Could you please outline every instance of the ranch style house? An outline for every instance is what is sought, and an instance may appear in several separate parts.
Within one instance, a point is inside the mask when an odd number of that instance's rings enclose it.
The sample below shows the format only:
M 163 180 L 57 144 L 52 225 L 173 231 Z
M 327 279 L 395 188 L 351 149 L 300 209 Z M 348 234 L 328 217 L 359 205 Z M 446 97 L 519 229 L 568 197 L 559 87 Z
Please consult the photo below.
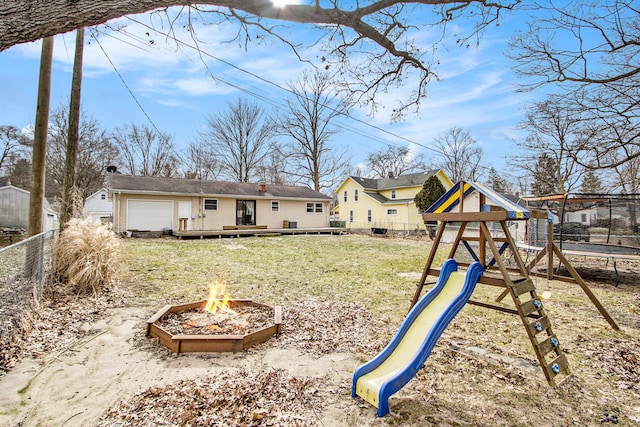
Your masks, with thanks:
M 112 206 L 113 230 L 120 233 L 139 231 L 163 231 L 218 230 L 238 228 L 320 228 L 329 226 L 330 205 L 332 198 L 307 187 L 299 186 L 246 183 L 121 175 L 114 173 L 109 176 L 107 188 Z

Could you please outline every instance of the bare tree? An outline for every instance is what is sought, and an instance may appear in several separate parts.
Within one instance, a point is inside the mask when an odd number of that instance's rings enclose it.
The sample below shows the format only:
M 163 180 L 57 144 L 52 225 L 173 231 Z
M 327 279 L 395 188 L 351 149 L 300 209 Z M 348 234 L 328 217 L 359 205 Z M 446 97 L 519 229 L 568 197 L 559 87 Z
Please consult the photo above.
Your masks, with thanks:
M 74 0 L 71 8 L 68 0 L 52 0 L 34 8 L 31 0 L 16 0 L 0 4 L 0 52 L 14 44 L 40 39 L 44 36 L 67 32 L 83 26 L 93 26 L 124 15 L 132 15 L 154 10 L 163 22 L 156 27 L 160 31 L 166 30 L 167 37 L 175 35 L 174 29 L 178 24 L 188 26 L 195 42 L 199 40 L 190 19 L 194 16 L 208 23 L 225 22 L 238 22 L 238 31 L 232 38 L 245 46 L 268 35 L 280 41 L 304 59 L 304 46 L 293 38 L 283 21 L 306 24 L 320 35 L 309 44 L 323 49 L 323 66 L 333 67 L 344 79 L 345 88 L 358 96 L 360 101 L 376 107 L 376 94 L 405 85 L 408 78 L 415 82 L 413 91 L 405 101 L 400 101 L 393 111 L 398 117 L 409 107 L 418 105 L 425 94 L 426 86 L 436 74 L 435 65 L 439 62 L 429 55 L 443 39 L 448 25 L 458 20 L 464 20 L 468 32 L 457 34 L 459 44 L 466 47 L 489 26 L 497 22 L 502 11 L 511 9 L 520 2 L 516 0 L 480 0 L 453 2 L 449 0 L 417 1 L 395 0 L 353 2 L 345 0 L 292 5 L 280 8 L 265 0 L 201 0 L 196 3 L 172 0 L 143 0 L 134 2 L 123 0 Z M 433 46 L 424 46 L 415 41 L 432 29 L 442 32 L 443 37 L 436 37 Z
M 453 127 L 434 139 L 434 144 L 437 150 L 443 153 L 443 159 L 435 165 L 444 171 L 450 178 L 453 182 L 464 181 L 475 181 L 479 179 L 480 175 L 480 166 L 482 162 L 483 153 L 481 148 L 470 134 L 469 130 L 464 130 L 457 127 Z
M 293 182 L 306 184 L 317 191 L 332 187 L 340 181 L 349 170 L 350 157 L 346 148 L 340 149 L 330 146 L 330 139 L 337 131 L 334 121 L 347 112 L 351 105 L 349 98 L 341 98 L 332 84 L 328 73 L 317 71 L 313 73 L 305 71 L 297 81 L 288 83 L 289 89 L 295 96 L 291 99 L 287 99 L 288 111 L 278 119 L 278 132 L 287 137 L 291 142 L 280 147 L 287 162 L 286 173 Z
M 25 158 L 19 158 L 7 167 L 7 175 L 11 182 L 11 184 L 19 188 L 29 191 L 31 184 L 31 171 L 32 167 L 29 159 Z
M 535 2 L 530 8 L 536 13 L 531 18 L 527 31 L 519 32 L 510 42 L 512 49 L 508 55 L 516 62 L 517 70 L 522 75 L 533 79 L 530 85 L 538 86 L 553 82 L 558 83 L 569 82 L 603 86 L 615 83 L 623 87 L 630 86 L 631 82 L 628 78 L 640 75 L 640 64 L 636 59 L 640 52 L 640 15 L 635 1 L 627 0 L 588 0 L 560 3 L 549 0 Z
M 616 192 L 620 192 L 624 194 L 636 194 L 640 193 L 640 157 L 637 151 L 640 151 L 637 147 L 632 152 L 631 147 L 627 147 L 626 153 L 628 154 L 629 159 L 625 162 L 619 164 L 612 168 L 613 174 L 608 174 L 608 179 L 606 183 L 611 190 Z M 615 158 L 611 160 L 614 163 L 619 163 Z
M 263 162 L 272 144 L 276 128 L 275 123 L 269 118 L 261 107 L 244 99 L 239 98 L 235 102 L 231 101 L 227 104 L 228 109 L 216 115 L 210 115 L 206 123 L 207 129 L 198 133 L 199 142 L 213 152 L 222 167 L 221 176 L 240 182 L 250 182 L 250 180 L 259 178 L 258 168 Z
M 519 155 L 508 159 L 508 163 L 514 168 L 524 170 L 532 175 L 536 173 L 542 155 L 553 159 L 553 174 L 554 192 L 561 193 L 574 190 L 579 186 L 585 169 L 579 164 L 576 152 L 570 148 L 582 142 L 585 136 L 584 123 L 581 119 L 570 112 L 566 100 L 559 96 L 550 96 L 545 100 L 534 104 L 526 110 L 526 119 L 518 126 L 529 133 L 519 144 Z
M 216 180 L 221 172 L 221 166 L 216 158 L 216 156 L 208 146 L 204 145 L 200 142 L 191 142 L 184 151 L 183 156 L 184 176 L 189 179 L 210 180 Z
M 81 114 L 78 129 L 78 142 L 74 184 L 78 198 L 83 201 L 87 197 L 104 186 L 107 166 L 115 163 L 117 156 L 117 151 L 110 141 L 108 136 L 95 119 L 87 117 Z M 46 192 L 47 197 L 53 200 L 60 200 L 62 196 L 68 131 L 68 105 L 58 107 L 52 111 L 50 118 L 47 153 L 47 169 Z
M 262 164 L 258 166 L 258 172 L 261 181 L 267 184 L 284 185 L 290 185 L 295 183 L 288 180 L 290 175 L 287 172 L 287 166 L 288 160 L 280 149 L 274 147 L 265 158 Z
M 141 126 L 132 123 L 122 127 L 116 128 L 111 137 L 114 145 L 118 149 L 124 172 L 132 175 L 145 176 L 174 177 L 178 175 L 180 162 L 175 152 L 172 136 L 145 125 Z
M 19 129 L 13 126 L 4 125 L 0 127 L 0 176 L 6 174 L 8 169 L 19 159 L 27 156 L 31 141 L 21 133 Z
M 388 145 L 379 150 L 368 154 L 366 159 L 367 163 L 367 168 L 373 177 L 382 178 L 389 176 L 399 176 L 410 173 L 425 171 L 428 167 L 423 154 L 415 151 L 406 146 L 400 146 Z
M 531 89 L 550 84 L 565 90 L 563 95 L 569 102 L 569 112 L 582 121 L 590 136 L 567 148 L 573 153 L 577 162 L 586 167 L 613 168 L 639 155 L 640 133 L 640 13 L 634 1 L 617 0 L 564 2 L 560 7 L 556 1 L 539 1 L 533 7 L 535 13 L 527 30 L 516 35 L 511 42 L 510 56 L 515 61 L 518 72 L 525 77 L 523 90 Z

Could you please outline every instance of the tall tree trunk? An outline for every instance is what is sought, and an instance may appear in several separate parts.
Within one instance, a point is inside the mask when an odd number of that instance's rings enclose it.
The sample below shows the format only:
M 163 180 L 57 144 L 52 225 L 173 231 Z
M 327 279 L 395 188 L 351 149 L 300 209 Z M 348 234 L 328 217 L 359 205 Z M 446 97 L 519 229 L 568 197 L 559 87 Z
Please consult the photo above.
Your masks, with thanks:
M 30 195 L 28 230 L 28 236 L 32 236 L 42 232 L 43 226 L 43 217 L 46 152 L 50 97 L 53 45 L 54 41 L 53 37 L 45 37 L 42 43 L 41 60 L 39 78 L 38 96 L 36 113 L 32 161 L 32 169 Z
M 81 98 L 82 68 L 84 41 L 84 28 L 79 28 L 76 32 L 76 40 L 74 61 L 70 102 L 68 132 L 63 183 L 63 196 L 61 210 L 60 221 L 62 228 L 65 228 L 67 223 L 74 216 L 74 200 L 76 195 L 75 186 L 75 174 L 78 142 Z

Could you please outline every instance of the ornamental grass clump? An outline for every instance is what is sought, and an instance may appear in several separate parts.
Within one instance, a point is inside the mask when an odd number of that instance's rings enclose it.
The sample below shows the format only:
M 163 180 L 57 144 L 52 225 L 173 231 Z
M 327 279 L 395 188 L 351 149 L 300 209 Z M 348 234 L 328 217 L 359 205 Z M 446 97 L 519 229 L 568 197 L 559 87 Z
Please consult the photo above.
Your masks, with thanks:
M 89 218 L 73 219 L 69 221 L 66 228 L 61 232 L 54 250 L 54 270 L 60 284 L 68 290 L 80 295 L 92 294 L 97 295 L 111 288 L 120 264 L 120 241 L 110 226 Z

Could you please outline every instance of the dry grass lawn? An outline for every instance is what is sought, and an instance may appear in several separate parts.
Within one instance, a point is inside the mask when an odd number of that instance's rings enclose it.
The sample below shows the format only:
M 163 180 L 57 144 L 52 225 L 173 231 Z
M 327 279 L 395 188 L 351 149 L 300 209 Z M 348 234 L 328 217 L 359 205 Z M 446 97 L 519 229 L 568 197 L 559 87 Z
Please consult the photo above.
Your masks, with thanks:
M 407 396 L 393 406 L 389 424 L 420 423 L 426 420 L 435 424 L 468 425 L 595 425 L 617 421 L 623 425 L 640 424 L 640 274 L 635 274 L 636 265 L 621 263 L 622 283 L 614 288 L 613 269 L 602 260 L 574 260 L 576 265 L 589 266 L 583 273 L 592 290 L 621 326 L 621 332 L 613 331 L 577 285 L 538 280 L 539 289 L 551 289 L 552 295 L 545 306 L 569 359 L 574 378 L 558 389 L 548 388 L 518 317 L 471 306 L 466 306 L 446 331 L 422 372 L 407 387 Z M 132 240 L 127 245 L 129 272 L 123 283 L 129 304 L 158 306 L 166 301 L 186 301 L 204 295 L 210 282 L 217 280 L 224 281 L 234 296 L 274 304 L 311 300 L 324 301 L 355 302 L 369 310 L 386 326 L 379 333 L 389 338 L 405 314 L 430 246 L 429 240 L 390 239 L 351 235 L 347 236 L 307 236 L 185 241 Z M 479 285 L 473 298 L 491 301 L 496 295 L 496 289 Z M 435 264 L 441 265 L 445 253 Z
M 244 373 L 266 391 L 240 389 L 232 375 L 217 378 L 215 384 L 203 377 L 186 378 L 132 395 L 123 396 L 102 419 L 101 425 L 150 425 L 148 419 L 163 425 L 220 425 L 203 415 L 183 418 L 162 418 L 168 406 L 183 407 L 186 401 L 215 412 L 214 406 L 227 404 L 211 398 L 213 386 L 237 396 L 235 414 L 249 407 L 248 418 L 234 421 L 251 425 L 328 425 L 322 411 L 340 410 L 331 417 L 343 425 L 556 426 L 640 425 L 640 273 L 636 272 L 638 265 L 620 262 L 622 283 L 616 288 L 612 268 L 602 260 L 574 259 L 591 288 L 621 327 L 618 333 L 611 328 L 577 285 L 538 279 L 538 290 L 550 290 L 551 296 L 544 304 L 575 375 L 557 389 L 548 386 L 518 317 L 467 305 L 447 328 L 420 373 L 390 400 L 391 414 L 378 420 L 373 407 L 349 396 L 350 379 L 343 380 L 344 385 L 306 377 L 292 379 L 277 372 Z M 168 303 L 191 302 L 206 298 L 208 286 L 215 281 L 224 282 L 232 296 L 290 308 L 290 335 L 308 334 L 305 346 L 298 346 L 286 337 L 263 344 L 267 349 L 281 346 L 316 357 L 347 353 L 364 363 L 389 340 L 406 313 L 430 247 L 430 240 L 396 239 L 347 235 L 343 236 L 283 236 L 212 240 L 130 239 L 124 241 L 126 265 L 118 283 L 121 305 L 151 313 Z M 492 301 L 499 293 L 499 289 L 478 285 L 473 299 Z M 303 402 L 313 415 L 300 414 L 300 407 L 268 400 L 277 399 Z M 287 412 L 270 421 L 265 412 L 278 407 Z M 444 251 L 433 265 L 440 266 L 444 260 Z M 161 347 L 150 349 L 167 358 Z M 259 345 L 246 356 L 262 351 Z M 351 316 L 350 323 L 340 321 Z M 279 392 L 291 393 L 285 398 Z

